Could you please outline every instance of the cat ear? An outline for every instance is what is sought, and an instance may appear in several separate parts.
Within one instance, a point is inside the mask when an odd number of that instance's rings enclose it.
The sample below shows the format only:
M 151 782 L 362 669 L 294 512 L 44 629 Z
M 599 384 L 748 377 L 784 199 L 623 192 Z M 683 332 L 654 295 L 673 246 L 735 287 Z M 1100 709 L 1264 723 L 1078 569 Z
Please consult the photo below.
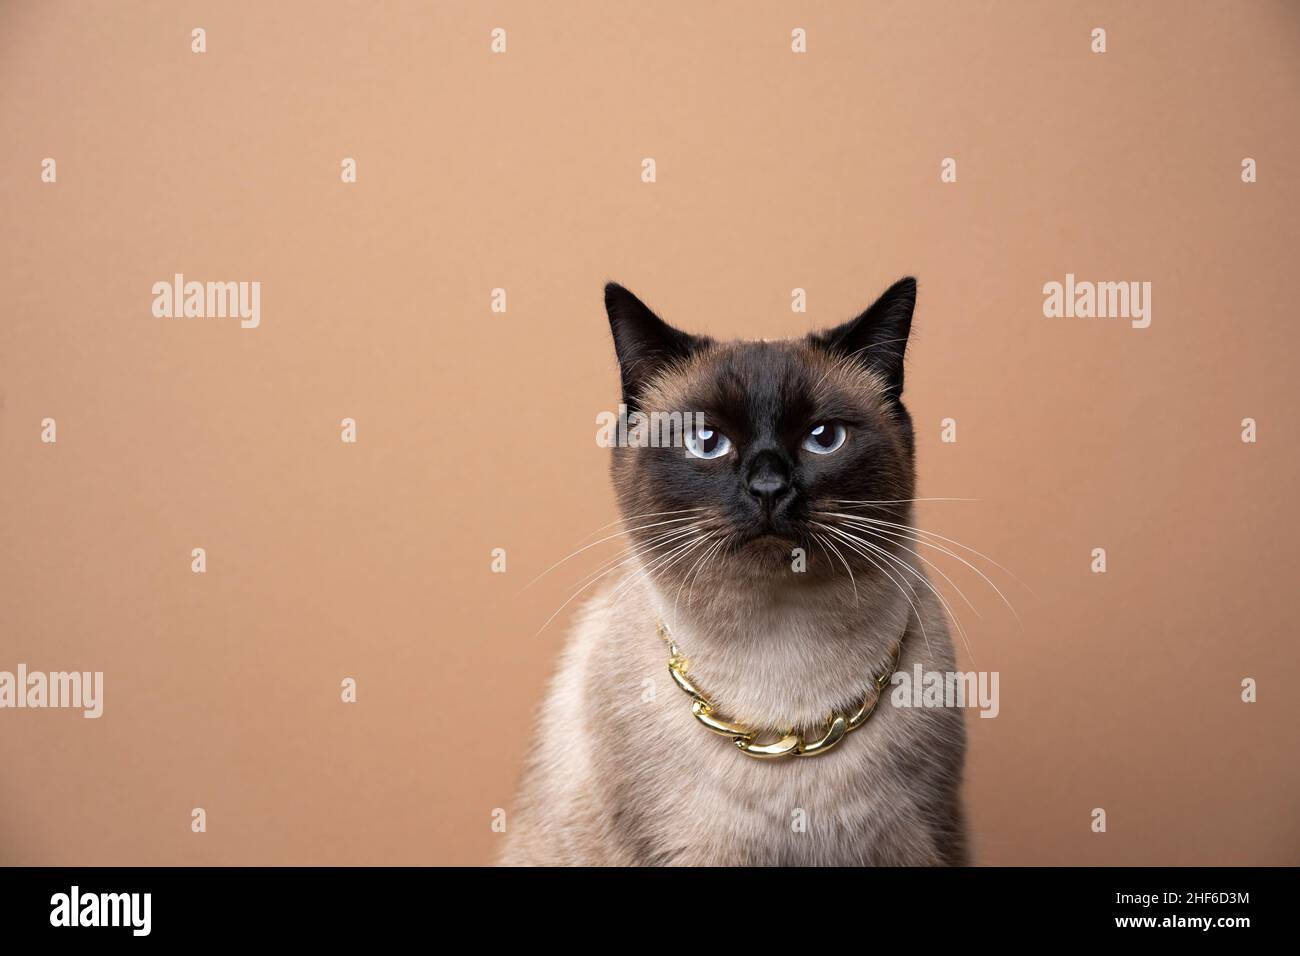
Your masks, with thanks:
M 903 361 L 916 299 L 916 280 L 910 276 L 896 282 L 872 305 L 858 317 L 830 330 L 812 334 L 807 338 L 810 344 L 839 354 L 852 355 L 864 365 L 883 375 L 889 386 L 889 394 L 897 400 L 903 389 Z
M 632 293 L 618 284 L 610 282 L 604 288 L 605 303 L 620 367 L 624 404 L 634 409 L 644 389 L 657 372 L 670 363 L 687 357 L 708 340 L 678 331 L 660 319 Z

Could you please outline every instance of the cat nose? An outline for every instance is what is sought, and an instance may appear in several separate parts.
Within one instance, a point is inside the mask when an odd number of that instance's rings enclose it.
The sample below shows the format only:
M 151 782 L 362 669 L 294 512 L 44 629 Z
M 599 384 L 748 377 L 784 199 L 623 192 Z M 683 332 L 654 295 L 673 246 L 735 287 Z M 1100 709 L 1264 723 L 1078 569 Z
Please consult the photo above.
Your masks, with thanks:
M 790 491 L 790 485 L 786 471 L 779 463 L 770 458 L 763 458 L 751 470 L 748 482 L 748 491 L 763 504 L 764 508 L 769 510 Z
M 788 482 L 779 476 L 771 475 L 759 478 L 751 479 L 749 486 L 750 493 L 761 500 L 768 508 L 787 491 L 789 487 Z

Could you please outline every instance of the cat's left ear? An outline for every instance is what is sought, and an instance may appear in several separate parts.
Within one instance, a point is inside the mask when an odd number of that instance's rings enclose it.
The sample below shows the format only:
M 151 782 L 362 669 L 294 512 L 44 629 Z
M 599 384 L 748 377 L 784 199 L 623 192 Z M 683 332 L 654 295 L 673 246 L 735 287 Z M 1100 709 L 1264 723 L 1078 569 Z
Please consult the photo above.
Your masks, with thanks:
M 676 330 L 657 316 L 631 292 L 611 281 L 604 287 L 605 303 L 620 367 L 624 403 L 631 409 L 637 409 L 644 390 L 656 374 L 669 364 L 684 359 L 711 340 Z
M 858 317 L 830 330 L 809 335 L 809 344 L 843 355 L 852 355 L 865 366 L 879 372 L 888 383 L 890 395 L 896 400 L 901 396 L 903 388 L 903 362 L 916 300 L 916 280 L 910 276 L 895 282 L 880 298 Z

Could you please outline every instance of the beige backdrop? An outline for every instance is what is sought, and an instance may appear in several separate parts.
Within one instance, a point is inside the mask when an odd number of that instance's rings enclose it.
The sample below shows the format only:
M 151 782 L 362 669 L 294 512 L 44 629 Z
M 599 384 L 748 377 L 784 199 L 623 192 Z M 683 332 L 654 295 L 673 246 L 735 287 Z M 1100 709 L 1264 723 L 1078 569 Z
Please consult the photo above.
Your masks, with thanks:
M 23 864 L 482 864 L 494 855 L 493 809 L 508 807 L 537 704 L 574 606 L 535 632 L 598 562 L 589 551 L 524 592 L 524 584 L 615 515 L 593 416 L 616 403 L 616 375 L 600 286 L 617 278 L 678 324 L 717 336 L 788 336 L 848 318 L 904 273 L 921 280 L 907 391 L 919 432 L 920 495 L 979 498 L 923 506 L 919 523 L 998 559 L 1031 589 L 995 576 L 1024 619 L 1022 630 L 978 577 L 954 575 L 984 616 L 964 615 L 977 667 L 1001 672 L 1001 716 L 972 720 L 966 793 L 977 860 L 987 864 L 1300 863 L 1294 580 L 1297 565 L 1295 311 L 1300 10 L 1294 3 L 974 4 L 744 2 L 724 3 L 4 3 L 0 8 L 0 669 L 104 670 L 103 718 L 68 711 L 0 710 L 0 862 Z M 262 282 L 262 325 L 153 318 L 151 284 L 180 272 L 190 279 Z M 1070 272 L 1082 279 L 1152 282 L 1152 324 L 1044 318 L 1042 286 Z M 1108 810 L 1108 833 L 1089 832 L 1093 807 Z M 489 31 L 507 29 L 507 53 L 491 54 Z M 808 30 L 808 53 L 790 52 L 792 28 Z M 1094 547 L 1107 548 L 1109 573 L 1090 572 Z M 341 183 L 342 158 L 358 160 L 358 183 Z M 957 159 L 958 182 L 940 183 L 942 158 Z M 1258 420 L 1258 443 L 1240 441 L 1242 418 Z M 340 441 L 342 418 L 357 419 L 359 442 Z M 340 702 L 343 678 L 358 680 L 358 703 Z M 1242 158 L 1258 160 L 1258 183 L 1241 182 Z M 791 313 L 794 287 L 807 289 L 808 314 Z M 1240 702 L 1244 677 L 1258 681 L 1258 703 Z M 940 442 L 941 419 L 956 419 L 958 442 Z M 194 547 L 208 551 L 207 574 L 190 572 Z M 658 182 L 640 182 L 642 158 L 656 159 Z M 190 52 L 193 27 L 206 29 L 207 53 Z M 506 314 L 488 308 L 495 287 L 508 290 Z M 194 807 L 207 810 L 208 832 L 190 832 Z M 57 419 L 57 444 L 40 441 L 45 417 Z M 1091 53 L 1090 30 L 1101 26 L 1109 50 Z M 40 181 L 45 157 L 57 159 L 57 183 Z M 489 568 L 496 547 L 508 552 L 507 574 Z

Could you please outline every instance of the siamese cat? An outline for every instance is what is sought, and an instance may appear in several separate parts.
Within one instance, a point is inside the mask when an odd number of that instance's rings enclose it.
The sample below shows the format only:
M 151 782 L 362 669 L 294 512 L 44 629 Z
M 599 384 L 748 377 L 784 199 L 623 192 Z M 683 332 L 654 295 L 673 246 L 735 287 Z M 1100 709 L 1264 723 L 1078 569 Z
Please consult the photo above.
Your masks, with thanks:
M 836 328 L 790 340 L 723 342 L 677 330 L 617 283 L 605 286 L 605 302 L 621 373 L 623 403 L 642 414 L 680 412 L 687 423 L 678 447 L 616 447 L 611 472 L 631 551 L 602 593 L 582 610 L 539 717 L 501 861 L 511 865 L 949 865 L 966 863 L 966 840 L 958 794 L 966 742 L 960 709 L 892 707 L 888 676 L 896 671 L 956 669 L 943 608 L 928 584 L 910 530 L 915 486 L 913 425 L 903 404 L 904 356 L 915 304 L 915 279 L 896 282 L 866 312 Z M 837 738 L 832 718 L 855 713 L 875 691 L 878 704 L 865 722 Z M 667 666 L 672 651 L 689 662 L 685 688 Z M 694 710 L 749 733 L 713 733 Z M 747 746 L 786 753 L 778 759 L 754 759 Z M 833 737 L 825 753 L 799 753 Z

